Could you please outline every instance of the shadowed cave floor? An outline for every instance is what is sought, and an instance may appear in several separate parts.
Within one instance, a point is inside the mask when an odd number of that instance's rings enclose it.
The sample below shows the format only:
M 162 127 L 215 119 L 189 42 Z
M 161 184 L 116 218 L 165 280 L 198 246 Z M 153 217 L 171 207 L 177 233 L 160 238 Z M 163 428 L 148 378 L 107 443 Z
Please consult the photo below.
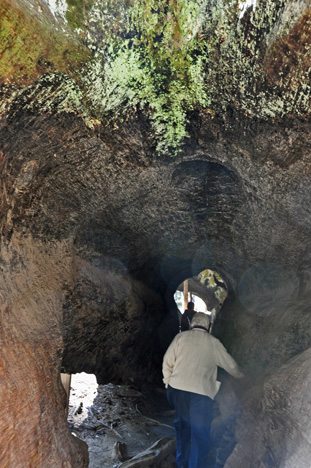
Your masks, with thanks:
M 143 389 L 139 389 L 133 386 L 125 385 L 97 385 L 95 376 L 82 373 L 72 376 L 68 416 L 68 423 L 72 434 L 84 441 L 88 444 L 90 462 L 88 468 L 117 468 L 122 464 L 114 447 L 117 442 L 125 443 L 126 447 L 124 461 L 129 459 L 149 448 L 156 441 L 167 436 L 174 436 L 173 421 L 173 412 L 167 402 L 164 388 L 151 388 L 147 386 Z M 217 449 L 214 445 L 211 451 L 209 463 L 207 468 L 219 468 L 223 466 L 224 460 L 222 461 L 223 448 L 219 448 L 219 440 Z M 157 465 L 163 468 L 176 468 L 175 454 L 171 454 Z

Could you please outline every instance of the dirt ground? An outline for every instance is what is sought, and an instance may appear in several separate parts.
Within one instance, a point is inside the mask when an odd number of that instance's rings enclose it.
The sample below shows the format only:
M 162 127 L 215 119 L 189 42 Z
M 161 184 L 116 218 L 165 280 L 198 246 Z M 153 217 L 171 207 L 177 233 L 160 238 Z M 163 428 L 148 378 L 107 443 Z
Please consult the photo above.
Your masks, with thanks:
M 111 384 L 105 385 L 97 385 L 95 376 L 82 373 L 72 375 L 68 417 L 68 423 L 72 433 L 88 444 L 90 461 L 89 468 L 116 468 L 121 465 L 123 460 L 127 460 L 149 448 L 156 441 L 167 436 L 174 436 L 173 421 L 173 412 L 167 404 L 164 388 L 152 389 L 140 389 L 130 386 L 120 386 Z M 176 467 L 174 454 L 170 454 L 161 464 L 161 468 L 172 468 Z M 121 451 L 115 448 L 121 446 Z M 124 451 L 123 457 L 120 455 Z

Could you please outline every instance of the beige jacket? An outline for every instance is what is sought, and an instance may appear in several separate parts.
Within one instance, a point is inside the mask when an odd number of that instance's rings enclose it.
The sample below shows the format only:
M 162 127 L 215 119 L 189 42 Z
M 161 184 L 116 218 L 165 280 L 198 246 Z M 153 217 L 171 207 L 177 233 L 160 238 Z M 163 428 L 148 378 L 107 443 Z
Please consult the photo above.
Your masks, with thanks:
M 236 362 L 228 353 L 219 340 L 200 328 L 194 328 L 194 329 L 180 333 L 176 335 L 166 352 L 163 361 L 163 381 L 166 387 L 169 385 L 174 388 L 200 394 L 205 395 L 213 399 L 219 390 L 220 384 L 217 380 L 217 366 L 221 367 L 234 377 L 239 378 L 243 375 Z

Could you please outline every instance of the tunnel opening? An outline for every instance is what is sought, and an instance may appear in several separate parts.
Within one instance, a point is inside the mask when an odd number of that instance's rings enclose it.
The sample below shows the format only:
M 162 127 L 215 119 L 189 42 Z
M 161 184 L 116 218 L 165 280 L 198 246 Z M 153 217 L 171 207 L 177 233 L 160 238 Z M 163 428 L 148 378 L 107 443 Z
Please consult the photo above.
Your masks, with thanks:
M 209 332 L 214 335 L 213 326 L 219 319 L 226 303 L 230 295 L 230 284 L 227 277 L 225 280 L 214 268 L 201 268 L 194 264 L 194 262 L 190 262 L 191 267 L 180 268 L 180 270 L 176 275 L 172 274 L 173 279 L 169 285 L 167 293 L 167 302 L 172 315 L 178 316 L 179 332 L 183 331 L 181 327 L 182 318 L 190 301 L 194 303 L 194 311 L 209 314 L 211 326 L 210 324 Z M 227 460 L 231 454 L 236 444 L 236 431 L 240 410 L 232 379 L 224 370 L 218 367 L 217 378 L 221 386 L 221 392 L 217 394 L 213 404 L 213 411 L 211 435 L 211 444 L 208 456 L 208 466 L 220 468 L 224 466 Z M 218 329 L 214 336 L 221 337 Z M 174 304 L 169 302 L 171 296 L 174 300 Z
M 183 331 L 182 322 L 186 322 L 183 319 L 189 303 L 193 303 L 195 312 L 202 312 L 210 315 L 211 329 L 215 320 L 223 305 L 228 295 L 228 292 L 224 281 L 218 273 L 210 269 L 204 269 L 201 272 L 194 276 L 187 278 L 178 285 L 174 294 L 174 299 L 176 304 L 179 324 L 179 331 Z
M 113 466 L 118 467 L 130 459 L 143 453 L 151 447 L 154 442 L 168 438 L 175 441 L 175 436 L 173 422 L 173 411 L 168 405 L 165 388 L 150 382 L 143 385 L 134 381 L 120 384 L 112 383 L 98 383 L 94 374 L 88 374 L 84 372 L 71 375 L 67 422 L 72 435 L 84 441 L 88 446 L 90 462 L 89 468 L 107 468 Z M 176 308 L 181 316 L 187 301 L 193 300 L 197 311 L 209 314 L 212 322 L 216 317 L 228 295 L 226 284 L 218 273 L 210 269 L 205 269 L 192 277 L 188 277 L 178 284 L 174 296 Z M 213 438 L 213 444 L 210 456 L 211 463 L 219 462 L 219 452 L 224 458 L 224 440 L 228 451 L 229 441 L 233 449 L 234 433 L 234 419 L 231 413 L 223 416 L 217 400 L 214 405 L 213 419 L 214 423 Z M 174 447 L 157 467 L 176 468 L 175 451 Z M 185 296 L 184 284 L 187 280 L 188 292 Z

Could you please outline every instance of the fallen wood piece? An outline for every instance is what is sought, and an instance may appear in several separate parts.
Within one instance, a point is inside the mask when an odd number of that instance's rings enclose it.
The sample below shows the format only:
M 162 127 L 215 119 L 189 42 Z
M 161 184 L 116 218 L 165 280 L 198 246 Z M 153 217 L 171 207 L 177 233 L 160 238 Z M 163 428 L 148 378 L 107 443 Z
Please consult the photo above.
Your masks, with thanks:
M 156 466 L 160 466 L 161 462 L 171 453 L 176 452 L 176 441 L 174 437 L 165 437 L 155 442 L 150 448 L 149 447 L 146 451 L 142 452 L 131 459 L 119 465 L 119 468 L 149 468 L 153 465 Z
M 160 422 L 154 419 L 144 416 L 144 418 L 148 420 L 157 425 L 163 426 L 170 429 L 174 431 L 174 427 L 171 426 Z
M 127 448 L 126 444 L 120 441 L 116 441 L 113 448 L 113 456 L 118 459 L 118 460 L 123 462 L 127 457 Z

